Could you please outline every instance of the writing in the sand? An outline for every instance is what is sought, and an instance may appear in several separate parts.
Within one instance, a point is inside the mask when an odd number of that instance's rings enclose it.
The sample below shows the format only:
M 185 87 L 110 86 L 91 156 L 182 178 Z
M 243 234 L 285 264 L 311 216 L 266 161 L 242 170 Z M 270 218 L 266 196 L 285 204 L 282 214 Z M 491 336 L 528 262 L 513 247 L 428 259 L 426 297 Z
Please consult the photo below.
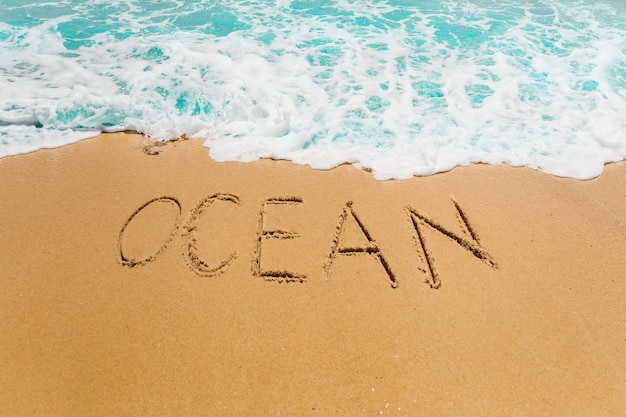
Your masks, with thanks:
M 239 253 L 234 251 L 220 260 L 212 263 L 204 259 L 199 248 L 202 237 L 198 233 L 198 224 L 202 218 L 210 215 L 206 212 L 217 202 L 229 205 L 235 208 L 243 204 L 237 195 L 225 193 L 217 193 L 208 196 L 199 201 L 189 214 L 185 222 L 181 222 L 182 208 L 180 201 L 173 197 L 163 196 L 152 199 L 143 204 L 132 213 L 121 228 L 118 239 L 118 259 L 121 265 L 130 268 L 137 268 L 153 261 L 166 250 L 169 244 L 179 232 L 183 236 L 182 255 L 188 267 L 199 276 L 212 277 L 225 273 L 238 259 Z M 412 232 L 416 250 L 419 260 L 415 267 L 425 276 L 425 283 L 435 290 L 441 287 L 441 278 L 435 267 L 435 258 L 429 246 L 426 231 L 431 230 L 444 236 L 491 268 L 496 269 L 498 265 L 482 245 L 475 229 L 471 224 L 467 215 L 458 202 L 451 200 L 460 226 L 460 232 L 455 232 L 408 205 L 403 208 Z M 324 280 L 328 280 L 333 272 L 333 268 L 338 258 L 345 256 L 368 256 L 374 259 L 393 289 L 397 287 L 398 281 L 393 269 L 383 251 L 357 212 L 355 205 L 352 201 L 347 201 L 339 214 L 333 238 L 329 241 L 329 248 L 322 267 Z M 307 275 L 286 269 L 262 267 L 266 247 L 270 241 L 296 239 L 300 237 L 300 232 L 276 224 L 276 219 L 268 223 L 268 213 L 273 207 L 294 208 L 304 205 L 304 200 L 296 196 L 267 197 L 260 202 L 255 237 L 254 252 L 251 256 L 251 274 L 255 277 L 269 281 L 289 283 L 304 283 L 308 281 Z M 176 213 L 171 229 L 156 252 L 142 258 L 134 258 L 127 254 L 124 248 L 125 235 L 139 215 L 157 205 L 165 205 Z M 360 235 L 360 244 L 348 244 L 344 238 L 347 222 L 356 225 L 356 233 Z

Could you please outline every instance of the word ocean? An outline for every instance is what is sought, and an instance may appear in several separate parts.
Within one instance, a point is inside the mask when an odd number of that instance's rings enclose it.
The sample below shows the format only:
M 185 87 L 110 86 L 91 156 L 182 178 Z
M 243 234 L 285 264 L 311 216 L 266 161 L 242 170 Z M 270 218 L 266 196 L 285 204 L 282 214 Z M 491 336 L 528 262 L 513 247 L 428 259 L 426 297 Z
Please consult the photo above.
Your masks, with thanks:
M 198 236 L 198 223 L 203 216 L 210 216 L 210 208 L 217 202 L 240 207 L 241 203 L 239 196 L 227 193 L 216 193 L 201 199 L 190 212 L 186 221 L 182 223 L 182 207 L 180 201 L 174 197 L 162 196 L 149 200 L 134 211 L 121 228 L 118 239 L 118 259 L 120 264 L 128 268 L 137 268 L 152 262 L 163 252 L 178 233 L 182 232 L 182 255 L 189 268 L 200 276 L 212 277 L 225 273 L 238 258 L 238 251 L 234 251 L 223 259 L 213 263 L 206 261 L 199 251 L 199 243 L 202 236 Z M 428 244 L 424 230 L 429 229 L 436 231 L 454 242 L 493 269 L 497 269 L 497 265 L 489 253 L 485 250 L 475 229 L 471 224 L 467 215 L 457 201 L 451 200 L 461 227 L 460 233 L 456 233 L 447 228 L 408 205 L 403 208 L 411 227 L 417 249 L 420 253 L 425 265 L 417 268 L 426 275 L 425 282 L 433 289 L 441 288 L 441 280 L 434 264 L 434 258 Z M 329 243 L 329 250 L 323 265 L 323 275 L 326 280 L 332 275 L 333 266 L 338 257 L 362 255 L 372 257 L 379 263 L 394 289 L 399 284 L 392 268 L 376 240 L 358 214 L 352 201 L 347 201 L 339 215 L 333 239 Z M 287 197 L 271 197 L 261 200 L 258 215 L 255 249 L 251 259 L 251 272 L 254 277 L 270 281 L 293 283 L 305 283 L 308 279 L 307 275 L 291 270 L 262 268 L 262 261 L 266 241 L 276 239 L 290 240 L 300 238 L 300 233 L 295 230 L 281 228 L 277 226 L 267 227 L 267 209 L 276 206 L 300 206 L 304 204 L 303 198 L 295 196 Z M 163 204 L 174 208 L 176 215 L 171 231 L 156 252 L 142 258 L 134 258 L 127 255 L 124 249 L 125 235 L 130 226 L 136 221 L 137 216 L 153 206 Z M 348 219 L 357 225 L 357 230 L 365 243 L 358 245 L 350 245 L 343 243 Z

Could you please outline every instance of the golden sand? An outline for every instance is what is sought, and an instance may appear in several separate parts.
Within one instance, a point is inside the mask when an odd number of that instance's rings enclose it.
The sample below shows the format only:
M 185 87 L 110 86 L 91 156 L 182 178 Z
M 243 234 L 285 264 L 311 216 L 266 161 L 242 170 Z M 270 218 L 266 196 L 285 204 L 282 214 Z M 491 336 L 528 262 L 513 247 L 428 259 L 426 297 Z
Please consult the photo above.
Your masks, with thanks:
M 212 162 L 201 141 L 190 140 L 144 149 L 141 136 L 115 133 L 56 149 L 0 159 L 0 416 L 377 416 L 620 416 L 626 409 L 626 163 L 609 164 L 601 177 L 586 182 L 559 178 L 525 168 L 475 165 L 432 176 L 402 181 L 375 181 L 369 173 L 346 166 L 323 172 L 281 161 L 260 161 L 248 164 Z

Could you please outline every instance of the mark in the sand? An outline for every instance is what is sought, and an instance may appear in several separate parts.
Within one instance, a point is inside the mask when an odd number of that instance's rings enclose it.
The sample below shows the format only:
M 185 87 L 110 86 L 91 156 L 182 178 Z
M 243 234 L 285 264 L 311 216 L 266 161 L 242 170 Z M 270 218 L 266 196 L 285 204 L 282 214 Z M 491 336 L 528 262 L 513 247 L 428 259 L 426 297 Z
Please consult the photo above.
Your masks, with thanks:
M 176 198 L 163 196 L 155 198 L 147 202 L 136 210 L 126 221 L 121 230 L 118 237 L 118 250 L 119 262 L 124 266 L 130 268 L 143 265 L 152 261 L 161 253 L 166 249 L 169 243 L 177 233 L 179 227 L 181 211 L 182 211 L 180 202 Z M 129 258 L 124 254 L 123 243 L 125 233 L 128 227 L 135 218 L 139 214 L 145 209 L 152 205 L 158 203 L 164 203 L 175 207 L 177 211 L 176 219 L 173 227 L 167 239 L 155 253 L 140 259 Z
M 270 239 L 294 239 L 300 237 L 299 233 L 295 231 L 278 229 L 266 230 L 265 223 L 267 215 L 266 208 L 272 205 L 288 205 L 297 206 L 303 204 L 302 198 L 290 196 L 291 197 L 282 197 L 268 198 L 262 201 L 259 216 L 259 220 L 257 232 L 257 239 L 255 253 L 251 264 L 253 276 L 269 281 L 284 282 L 289 283 L 294 282 L 299 283 L 303 283 L 307 281 L 307 276 L 292 271 L 275 269 L 263 269 L 261 265 L 263 250 L 263 241 Z
M 423 260 L 426 264 L 426 268 L 418 268 L 428 275 L 425 281 L 431 288 L 436 289 L 440 288 L 441 282 L 434 263 L 433 253 L 429 250 L 424 232 L 424 225 L 440 233 L 459 244 L 460 246 L 488 265 L 493 269 L 497 269 L 497 265 L 488 252 L 481 246 L 479 237 L 462 208 L 454 199 L 450 199 L 456 208 L 458 218 L 461 228 L 461 232 L 465 237 L 459 235 L 452 232 L 445 228 L 435 221 L 425 216 L 410 206 L 404 206 L 411 222 L 412 226 L 416 233 L 414 239 L 423 256 Z
M 170 143 L 184 141 L 188 139 L 184 133 L 183 135 L 176 139 L 172 140 L 154 140 L 150 138 L 147 138 L 143 145 L 142 151 L 146 154 L 152 156 L 160 155 L 161 151 L 158 151 L 154 148 L 160 147 L 164 147 Z
M 119 261 L 124 267 L 132 268 L 149 263 L 165 250 L 180 228 L 181 204 L 176 198 L 164 196 L 152 199 L 141 206 L 126 220 L 120 231 L 118 238 L 118 253 Z M 427 276 L 425 282 L 433 289 L 441 288 L 441 280 L 435 265 L 435 259 L 427 241 L 427 230 L 434 230 L 457 244 L 493 269 L 499 268 L 495 261 L 482 245 L 479 236 L 461 205 L 452 199 L 459 225 L 460 231 L 455 233 L 442 226 L 436 221 L 408 205 L 404 206 L 422 265 L 417 268 Z M 263 257 L 268 258 L 266 252 L 271 240 L 287 240 L 299 238 L 300 234 L 290 228 L 282 228 L 275 225 L 277 221 L 284 221 L 280 207 L 294 208 L 304 205 L 301 197 L 288 196 L 267 198 L 261 201 L 256 234 L 256 242 L 251 267 L 253 276 L 274 282 L 292 282 L 303 283 L 308 281 L 308 276 L 286 269 L 263 267 Z M 337 223 L 330 251 L 323 264 L 323 277 L 328 282 L 335 260 L 341 255 L 349 256 L 364 255 L 371 256 L 379 262 L 386 273 L 392 288 L 398 287 L 397 279 L 379 246 L 357 214 L 351 201 L 347 201 Z M 237 195 L 225 193 L 216 193 L 201 200 L 191 211 L 183 229 L 183 237 L 182 253 L 188 267 L 198 275 L 212 277 L 226 272 L 237 259 L 239 253 L 235 250 L 222 260 L 211 264 L 201 257 L 197 236 L 200 220 L 207 209 L 217 202 L 240 206 L 240 200 Z M 138 246 L 134 246 L 126 235 L 139 233 L 142 238 L 147 226 L 137 216 L 150 207 L 159 204 L 172 207 L 176 210 L 176 218 L 168 235 L 163 234 L 164 240 L 160 247 L 152 255 L 131 257 L 124 248 L 124 243 L 136 250 Z M 153 213 L 149 210 L 142 218 L 146 219 Z M 153 234 L 149 234 L 148 239 L 154 239 Z
M 201 258 L 198 248 L 198 243 L 196 235 L 197 226 L 197 222 L 207 208 L 217 201 L 225 202 L 240 205 L 238 197 L 232 194 L 218 193 L 207 197 L 200 201 L 192 210 L 186 223 L 183 229 L 183 255 L 189 268 L 200 276 L 211 277 L 224 273 L 234 262 L 238 254 L 236 250 L 223 260 L 215 264 L 210 264 Z
M 338 255 L 354 256 L 357 255 L 371 255 L 380 262 L 388 277 L 393 288 L 397 288 L 397 281 L 382 253 L 377 243 L 372 237 L 352 207 L 353 205 L 352 201 L 348 201 L 344 208 L 337 225 L 334 239 L 331 246 L 331 250 L 324 266 L 324 279 L 328 281 L 332 268 L 333 264 Z M 367 241 L 363 246 L 350 246 L 344 247 L 340 246 L 345 229 L 347 220 L 349 217 L 354 220 L 360 231 Z

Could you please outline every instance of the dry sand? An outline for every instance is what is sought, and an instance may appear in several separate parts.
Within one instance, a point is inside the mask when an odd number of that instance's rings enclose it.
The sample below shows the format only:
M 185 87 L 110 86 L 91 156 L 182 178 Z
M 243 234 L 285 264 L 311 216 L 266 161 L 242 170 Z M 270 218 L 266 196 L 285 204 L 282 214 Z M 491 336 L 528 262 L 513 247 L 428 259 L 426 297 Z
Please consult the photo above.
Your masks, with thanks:
M 249 164 L 213 162 L 200 141 L 182 141 L 151 149 L 155 155 L 143 153 L 141 136 L 116 133 L 56 149 L 0 159 L 0 416 L 375 416 L 623 416 L 626 409 L 626 163 L 610 164 L 600 178 L 585 182 L 558 178 L 528 169 L 476 165 L 433 176 L 402 181 L 378 182 L 369 173 L 347 166 L 322 172 L 280 161 L 261 161 Z

